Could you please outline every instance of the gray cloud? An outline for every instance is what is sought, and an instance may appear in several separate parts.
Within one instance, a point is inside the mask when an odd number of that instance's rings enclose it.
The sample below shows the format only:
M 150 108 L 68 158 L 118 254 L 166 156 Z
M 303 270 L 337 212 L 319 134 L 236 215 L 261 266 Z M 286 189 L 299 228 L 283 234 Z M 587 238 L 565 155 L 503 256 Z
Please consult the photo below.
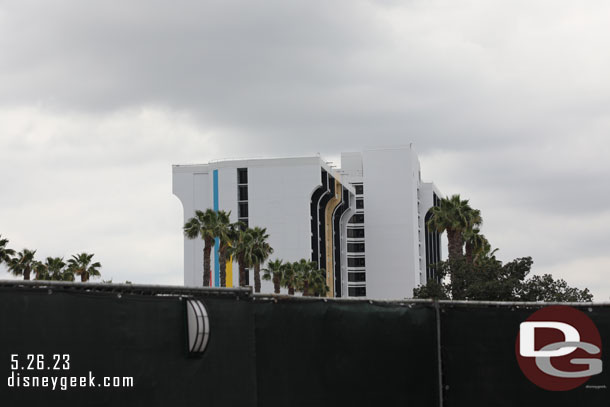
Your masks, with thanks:
M 20 244 L 60 253 L 92 248 L 123 278 L 143 282 L 169 282 L 181 280 L 180 205 L 171 195 L 170 164 L 231 157 L 321 154 L 335 158 L 341 150 L 414 142 L 422 154 L 422 173 L 448 194 L 460 192 L 484 211 L 486 232 L 507 258 L 531 254 L 540 270 L 555 270 L 570 281 L 597 284 L 604 273 L 575 270 L 583 264 L 603 266 L 608 242 L 610 195 L 604 186 L 610 173 L 609 115 L 610 95 L 607 16 L 610 6 L 604 1 L 587 2 L 587 8 L 569 1 L 358 1 L 256 2 L 240 1 L 132 1 L 119 4 L 104 2 L 12 0 L 0 2 L 0 166 L 2 172 L 0 204 L 0 232 Z M 610 288 L 599 288 L 600 299 L 610 295 Z

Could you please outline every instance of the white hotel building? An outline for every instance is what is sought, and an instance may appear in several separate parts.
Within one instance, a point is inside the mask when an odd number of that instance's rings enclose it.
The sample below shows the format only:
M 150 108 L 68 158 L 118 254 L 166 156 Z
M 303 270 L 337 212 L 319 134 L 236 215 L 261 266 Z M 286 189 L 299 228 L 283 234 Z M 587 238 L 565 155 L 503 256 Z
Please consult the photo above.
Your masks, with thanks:
M 319 157 L 237 160 L 220 161 L 199 165 L 173 165 L 173 192 L 182 202 L 184 213 L 182 224 L 194 215 L 195 210 L 212 209 L 230 211 L 232 221 L 240 220 L 251 226 L 266 227 L 274 253 L 271 258 L 295 261 L 304 258 L 315 261 L 326 270 L 331 297 L 365 297 L 377 299 L 398 299 L 411 297 L 414 288 L 432 278 L 429 266 L 440 260 L 441 254 L 439 233 L 428 231 L 425 223 L 429 209 L 436 203 L 441 195 L 433 183 L 422 183 L 419 162 L 412 146 L 376 149 L 341 154 L 341 169 L 332 168 Z M 203 283 L 203 240 L 184 239 L 184 285 L 200 287 Z M 219 286 L 219 265 L 216 247 L 212 256 L 212 285 Z M 227 262 L 227 286 L 237 286 L 237 268 Z M 271 293 L 273 289 L 271 282 L 263 281 L 261 292 Z

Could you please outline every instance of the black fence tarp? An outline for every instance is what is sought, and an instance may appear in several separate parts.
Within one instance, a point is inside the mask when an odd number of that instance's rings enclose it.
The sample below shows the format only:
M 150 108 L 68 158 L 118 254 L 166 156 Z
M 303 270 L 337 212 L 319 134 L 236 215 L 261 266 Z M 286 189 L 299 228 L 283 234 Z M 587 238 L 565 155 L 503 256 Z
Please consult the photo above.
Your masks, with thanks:
M 496 407 L 513 406 L 527 407 L 552 406 L 608 406 L 610 402 L 610 359 L 602 346 L 602 359 L 604 370 L 601 374 L 594 376 L 584 385 L 569 391 L 549 391 L 539 388 L 528 380 L 521 371 L 516 360 L 515 345 L 520 323 L 545 304 L 513 306 L 515 305 L 476 305 L 444 303 L 441 308 L 441 332 L 443 379 L 445 387 L 443 392 L 444 406 L 450 407 L 467 406 L 492 406 Z M 600 332 L 602 340 L 610 337 L 610 308 L 606 306 L 573 305 L 573 307 L 587 314 L 593 321 Z
M 14 290 L 0 289 L 0 371 L 4 373 L 0 393 L 0 406 L 250 406 L 256 405 L 254 335 L 252 304 L 229 297 L 205 297 L 205 303 L 210 314 L 210 331 L 213 337 L 203 358 L 188 358 L 183 304 L 178 297 L 143 296 L 111 293 L 88 293 L 80 291 L 63 292 L 55 288 L 50 295 L 47 290 Z M 40 388 L 8 388 L 8 378 L 11 374 L 10 354 L 18 354 L 21 368 L 17 372 L 21 377 L 50 375 L 87 376 L 90 370 L 98 383 L 104 377 L 134 377 L 134 388 L 71 388 L 65 391 Z M 53 361 L 52 354 L 70 354 L 70 368 L 67 372 L 27 370 L 27 354 L 44 354 L 46 365 Z
M 589 384 L 567 392 L 550 392 L 536 387 L 521 373 L 515 357 L 515 340 L 521 322 L 544 304 L 468 304 L 460 303 L 352 301 L 253 296 L 248 290 L 214 290 L 80 284 L 59 284 L 0 282 L 0 405 L 5 406 L 282 406 L 445 406 L 449 407 L 500 406 L 607 406 L 610 399 L 608 389 L 610 376 L 607 371 L 590 379 Z M 97 387 L 58 389 L 8 386 L 10 378 L 29 376 L 87 376 L 91 371 L 98 382 L 105 376 L 133 377 L 133 388 L 111 388 Z M 187 348 L 185 306 L 186 297 L 204 301 L 210 318 L 210 339 L 205 353 L 199 357 L 189 356 Z M 70 370 L 55 371 L 27 370 L 28 354 L 44 355 L 47 365 L 55 354 L 70 354 Z M 610 309 L 606 306 L 575 305 L 594 321 L 603 339 L 610 336 Z M 18 355 L 19 368 L 14 370 L 10 355 Z M 604 369 L 609 364 L 602 346 Z
M 254 304 L 255 316 L 258 398 L 260 406 L 438 406 L 437 397 L 436 331 L 434 309 L 430 304 L 425 305 L 413 304 L 409 306 L 374 304 L 366 302 L 317 302 L 292 300 L 294 301 L 258 301 Z

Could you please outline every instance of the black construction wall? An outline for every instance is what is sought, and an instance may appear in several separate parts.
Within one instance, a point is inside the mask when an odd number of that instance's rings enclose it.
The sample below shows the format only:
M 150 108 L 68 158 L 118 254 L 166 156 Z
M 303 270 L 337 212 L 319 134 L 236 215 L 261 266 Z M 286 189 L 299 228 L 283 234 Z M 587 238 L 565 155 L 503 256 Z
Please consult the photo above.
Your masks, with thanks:
M 432 306 L 387 306 L 366 303 L 282 301 L 278 303 L 270 302 L 255 302 L 255 318 L 258 397 L 260 406 L 431 406 L 438 405 L 435 311 Z
M 434 308 L 430 305 L 394 306 L 374 305 L 367 302 L 349 303 L 283 300 L 278 302 L 222 296 L 203 296 L 210 318 L 210 340 L 204 355 L 198 358 L 187 357 L 183 302 L 177 297 L 167 297 L 83 292 L 58 289 L 6 289 L 0 289 L 0 370 L 2 377 L 0 396 L 3 406 L 196 406 L 368 406 L 376 404 L 411 406 L 434 405 L 438 399 Z M 99 382 L 103 376 L 134 376 L 134 387 L 129 389 L 97 388 L 70 388 L 65 391 L 36 388 L 9 388 L 6 381 L 11 374 L 10 354 L 18 354 L 22 367 L 27 364 L 26 354 L 43 354 L 47 363 L 52 362 L 52 354 L 70 354 L 70 371 L 18 371 L 19 375 L 38 376 L 50 375 L 87 376 L 90 370 Z
M 606 338 L 610 338 L 610 308 L 600 306 L 587 306 L 575 307 L 591 318 L 599 330 L 602 341 L 602 359 L 604 371 L 600 374 L 592 377 L 586 384 L 569 391 L 547 391 L 536 386 L 527 379 L 520 370 L 515 354 L 515 343 L 520 324 L 543 305 L 534 307 L 453 305 L 444 304 L 441 309 L 441 333 L 444 391 L 444 406 L 451 407 L 460 406 L 492 406 L 496 407 L 511 406 L 580 406 L 593 407 L 610 405 L 610 358 L 604 348 Z M 607 386 L 607 389 L 588 389 L 585 385 L 598 386 Z
M 587 384 L 609 388 L 591 389 L 584 386 L 567 392 L 551 392 L 540 389 L 526 379 L 519 369 L 515 356 L 515 341 L 520 323 L 543 305 L 530 307 L 441 304 L 438 313 L 433 303 L 392 304 L 363 301 L 337 301 L 255 298 L 237 294 L 197 296 L 206 303 L 210 319 L 210 341 L 203 356 L 194 358 L 187 355 L 184 303 L 178 296 L 122 295 L 61 288 L 45 289 L 0 287 L 0 405 L 5 406 L 326 406 L 440 406 L 437 329 L 440 325 L 444 406 L 607 406 L 610 398 L 610 361 L 602 347 L 604 372 L 592 378 Z M 65 391 L 36 388 L 9 388 L 6 383 L 11 373 L 10 354 L 18 354 L 22 367 L 27 364 L 26 354 L 44 354 L 47 363 L 52 362 L 52 354 L 70 354 L 70 371 L 17 371 L 20 375 L 37 376 L 50 375 L 87 376 L 90 370 L 99 382 L 103 376 L 134 376 L 134 387 L 126 389 L 100 388 L 71 388 Z M 610 309 L 604 306 L 578 307 L 590 316 L 599 330 L 603 341 L 610 336 Z
M 32 291 L 14 291 L 0 290 L 0 370 L 2 378 L 0 389 L 0 405 L 5 406 L 241 406 L 256 406 L 254 332 L 251 303 L 232 299 L 204 298 L 209 311 L 212 337 L 205 355 L 200 359 L 187 358 L 183 303 L 176 297 L 157 297 L 108 294 L 54 291 L 50 296 L 46 290 Z M 27 363 L 26 354 L 45 354 L 48 361 L 52 361 L 52 354 L 70 354 L 71 370 L 59 374 L 82 376 L 91 371 L 98 380 L 103 376 L 134 376 L 134 389 L 91 388 L 56 391 L 32 388 L 11 389 L 7 387 L 7 378 L 10 374 L 10 354 L 19 354 L 22 364 Z M 46 372 L 22 370 L 21 375 L 56 375 L 53 371 Z

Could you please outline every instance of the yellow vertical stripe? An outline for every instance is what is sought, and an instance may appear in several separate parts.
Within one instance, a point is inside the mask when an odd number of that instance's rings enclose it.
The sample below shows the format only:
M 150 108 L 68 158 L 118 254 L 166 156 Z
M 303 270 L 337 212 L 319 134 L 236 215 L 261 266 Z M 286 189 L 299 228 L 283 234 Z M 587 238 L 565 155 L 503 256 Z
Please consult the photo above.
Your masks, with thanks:
M 233 287 L 233 258 L 232 255 L 228 261 L 227 260 L 226 267 L 226 287 Z
M 325 211 L 325 224 L 326 228 L 325 232 L 326 254 L 326 270 L 327 284 L 329 288 L 327 295 L 327 297 L 334 297 L 334 271 L 333 228 L 332 215 L 335 208 L 342 202 L 342 187 L 339 181 L 335 178 L 335 195 L 328 201 Z

